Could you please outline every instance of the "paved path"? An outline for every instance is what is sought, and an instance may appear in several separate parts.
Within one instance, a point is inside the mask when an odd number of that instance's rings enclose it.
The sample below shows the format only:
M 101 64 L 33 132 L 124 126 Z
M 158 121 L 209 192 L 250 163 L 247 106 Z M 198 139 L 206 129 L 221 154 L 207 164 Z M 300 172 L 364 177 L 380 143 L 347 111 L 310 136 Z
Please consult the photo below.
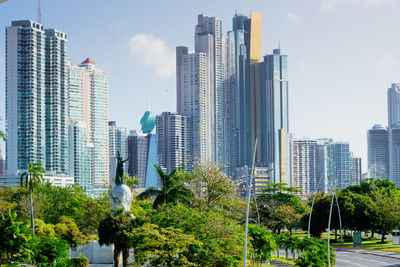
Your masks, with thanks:
M 348 249 L 336 248 L 336 262 L 337 260 L 336 266 L 339 267 L 393 267 L 397 266 L 400 267 L 400 258 L 400 254 L 394 253 L 388 253 L 388 254 L 375 251 L 370 252 L 358 249 Z M 391 254 L 397 254 L 395 255 L 389 255 Z

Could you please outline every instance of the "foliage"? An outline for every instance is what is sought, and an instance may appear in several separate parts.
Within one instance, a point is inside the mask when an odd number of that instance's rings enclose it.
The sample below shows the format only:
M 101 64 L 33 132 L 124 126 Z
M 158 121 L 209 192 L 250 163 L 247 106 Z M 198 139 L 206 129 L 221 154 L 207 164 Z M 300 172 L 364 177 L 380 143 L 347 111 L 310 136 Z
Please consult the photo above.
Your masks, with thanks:
M 99 245 L 114 245 L 114 262 L 118 267 L 119 259 L 119 255 L 121 251 L 123 254 L 123 262 L 124 266 L 126 266 L 129 254 L 129 249 L 132 248 L 132 245 L 129 233 L 136 227 L 138 222 L 133 218 L 129 212 L 126 212 L 122 208 L 114 209 L 110 212 L 106 213 L 105 217 L 100 221 L 98 232 L 99 240 Z
M 68 261 L 70 261 L 70 266 L 75 267 L 88 267 L 89 265 L 89 260 L 85 257 L 84 256 L 80 257 L 72 258 Z
M 394 229 L 400 225 L 399 219 L 400 215 L 400 197 L 399 192 L 396 192 L 387 188 L 375 188 L 372 192 L 371 199 L 368 206 L 367 214 L 372 217 L 374 227 L 382 236 L 381 242 L 383 244 L 385 235 L 389 233 Z
M 298 244 L 298 248 L 301 253 L 296 261 L 296 266 L 303 267 L 316 266 L 314 267 L 324 266 L 328 266 L 328 253 L 327 242 L 324 240 L 320 240 L 315 238 L 311 238 L 305 237 L 304 239 L 300 239 L 300 241 Z M 334 266 L 336 262 L 335 250 L 331 246 L 330 251 L 330 261 L 332 266 Z
M 230 177 L 224 173 L 219 165 L 208 162 L 206 163 L 198 163 L 193 173 L 184 172 L 182 171 L 178 172 L 178 176 L 186 175 L 185 181 L 186 179 L 188 181 L 188 185 L 194 194 L 193 205 L 201 211 L 207 211 L 216 207 L 230 206 L 230 200 L 236 193 L 236 188 Z
M 255 255 L 254 259 L 260 262 L 265 261 L 271 261 L 272 251 L 276 249 L 276 242 L 274 236 L 269 232 L 267 228 L 259 226 L 255 224 L 250 224 L 248 230 L 249 235 L 250 239 L 250 243 L 254 251 L 254 255 Z
M 38 163 L 31 163 L 27 165 L 27 171 L 21 174 L 20 181 L 20 185 L 28 188 L 29 192 L 30 205 L 31 227 L 32 231 L 34 231 L 34 218 L 33 203 L 32 196 L 34 192 L 34 189 L 41 185 L 44 181 L 43 176 L 45 174 L 45 170 L 41 162 L 36 162 Z
M 15 220 L 17 216 L 15 211 L 9 211 L 6 217 L 0 212 L 0 231 L 1 235 L 0 242 L 0 266 L 3 264 L 10 263 L 14 261 L 22 261 L 31 257 L 32 252 L 29 247 L 29 243 L 32 238 L 32 233 L 29 231 L 27 222 L 19 222 Z
M 165 228 L 161 228 L 153 224 L 144 224 L 142 227 L 133 229 L 131 236 L 133 248 L 135 249 L 136 260 L 140 263 L 144 263 L 148 262 L 152 265 L 157 266 L 196 266 L 198 265 L 190 260 L 196 257 L 193 257 L 201 243 L 194 238 L 193 236 L 185 234 L 181 230 L 170 227 Z
M 306 209 L 299 196 L 293 194 L 292 192 L 297 192 L 297 189 L 290 187 L 286 187 L 286 184 L 282 183 L 273 183 L 269 182 L 270 187 L 264 190 L 263 194 L 257 198 L 257 206 L 253 206 L 251 216 L 254 220 L 260 218 L 260 223 L 270 229 L 275 233 L 276 232 L 280 233 L 282 229 L 286 228 L 290 230 L 298 226 L 300 221 L 301 216 L 305 213 Z
M 186 203 L 184 204 L 189 205 L 193 195 L 192 191 L 189 190 L 182 179 L 176 175 L 178 170 L 174 170 L 168 174 L 159 166 L 155 165 L 155 167 L 159 176 L 161 183 L 161 189 L 157 189 L 152 187 L 145 190 L 145 191 L 138 195 L 138 198 L 143 200 L 144 199 L 154 198 L 153 205 L 154 208 L 158 208 L 163 204 L 171 203 L 176 204 L 179 202 Z
M 124 173 L 124 175 L 123 179 L 126 185 L 132 190 L 135 188 L 137 188 L 139 183 L 140 183 L 140 179 L 139 178 L 130 176 L 128 173 Z
M 69 217 L 73 219 L 81 232 L 85 235 L 91 235 L 96 233 L 100 220 L 110 208 L 111 204 L 108 196 L 105 195 L 95 199 L 88 197 L 80 186 L 76 185 L 69 187 L 55 187 L 49 184 L 47 184 L 41 188 L 38 194 L 41 200 L 42 205 L 41 209 L 42 216 L 41 218 L 48 223 L 58 224 L 63 216 Z
M 214 210 L 200 212 L 198 209 L 187 207 L 181 205 L 175 206 L 171 204 L 162 206 L 160 210 L 152 217 L 151 222 L 158 225 L 163 228 L 172 227 L 176 229 L 180 229 L 185 233 L 193 236 L 202 243 L 197 254 L 192 256 L 196 258 L 191 260 L 203 266 L 207 266 L 215 264 L 214 266 L 236 266 L 241 264 L 243 255 L 243 238 L 244 234 L 243 227 L 237 224 L 237 220 L 226 216 L 222 213 Z
M 79 229 L 73 219 L 68 217 L 62 216 L 59 223 L 54 227 L 55 231 L 61 239 L 67 242 L 71 248 L 75 248 L 79 245 L 86 244 L 88 240 L 88 237 L 83 234 Z
M 32 249 L 34 252 L 34 262 L 38 264 L 43 264 L 47 266 L 52 264 L 58 260 L 63 260 L 67 259 L 69 254 L 68 251 L 69 247 L 67 242 L 61 239 L 58 239 L 54 237 L 39 237 L 33 242 Z

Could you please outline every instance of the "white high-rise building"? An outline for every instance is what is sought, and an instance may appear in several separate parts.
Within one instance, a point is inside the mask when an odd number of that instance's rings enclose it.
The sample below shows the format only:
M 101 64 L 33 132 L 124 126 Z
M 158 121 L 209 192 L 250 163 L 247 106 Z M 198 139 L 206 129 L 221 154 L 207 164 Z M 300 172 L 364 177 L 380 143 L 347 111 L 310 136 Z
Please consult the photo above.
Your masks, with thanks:
M 224 142 L 224 81 L 225 77 L 224 72 L 224 39 L 222 33 L 222 21 L 215 17 L 211 17 L 201 14 L 203 15 L 198 15 L 198 23 L 195 28 L 195 53 L 205 53 L 207 58 L 210 86 L 210 110 L 212 119 L 211 123 L 212 131 L 212 152 L 211 159 L 216 162 L 225 163 Z
M 323 191 L 323 183 L 319 181 L 322 178 L 320 174 L 321 172 L 319 169 L 319 159 L 320 155 L 319 150 L 318 141 L 313 139 L 301 138 L 303 139 L 294 139 L 292 142 L 292 186 L 297 187 L 302 190 L 303 194 L 307 195 L 315 193 L 319 191 Z
M 8 138 L 6 146 L 8 175 L 17 175 L 21 170 L 25 170 L 28 163 L 42 162 L 47 171 L 64 175 L 68 173 L 68 127 L 67 123 L 68 113 L 68 85 L 66 57 L 67 53 L 67 38 L 65 33 L 52 29 L 44 30 L 42 24 L 28 20 L 13 21 L 11 26 L 6 28 L 6 126 Z
M 169 174 L 173 170 L 184 166 L 190 169 L 191 165 L 190 160 L 190 136 L 189 129 L 190 121 L 189 117 L 178 114 L 176 113 L 164 112 L 156 117 L 156 128 L 158 144 L 158 152 L 157 150 L 159 164 L 166 169 Z
M 178 94 L 182 98 L 178 102 L 178 113 L 179 113 L 190 118 L 190 138 L 192 142 L 190 149 L 194 160 L 207 161 L 212 159 L 213 152 L 212 141 L 213 131 L 212 127 L 213 123 L 212 108 L 212 94 L 210 81 L 208 55 L 204 53 L 192 53 L 186 54 L 180 53 L 181 59 L 177 59 L 177 61 L 181 61 L 181 65 L 177 67 L 177 73 L 179 70 L 181 79 L 177 81 L 177 88 L 179 89 Z M 181 47 L 183 52 L 188 50 L 186 50 Z
M 86 126 L 87 142 L 92 144 L 93 148 L 90 153 L 91 161 L 91 183 L 93 186 L 93 193 L 105 191 L 109 178 L 109 149 L 108 114 L 108 73 L 98 69 L 96 63 L 92 60 L 88 58 L 77 66 L 69 65 L 69 76 L 70 80 L 69 85 L 69 119 L 70 123 L 83 121 Z

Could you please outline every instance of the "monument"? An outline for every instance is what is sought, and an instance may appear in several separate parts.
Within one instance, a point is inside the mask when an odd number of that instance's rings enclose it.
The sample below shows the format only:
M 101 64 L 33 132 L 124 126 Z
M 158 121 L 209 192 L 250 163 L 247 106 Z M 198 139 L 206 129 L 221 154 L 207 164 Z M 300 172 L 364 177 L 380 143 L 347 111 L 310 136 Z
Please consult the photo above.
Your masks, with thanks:
M 115 208 L 121 208 L 121 207 L 126 211 L 130 211 L 131 203 L 133 197 L 130 189 L 126 184 L 125 186 L 123 178 L 124 174 L 124 163 L 129 160 L 127 159 L 123 160 L 118 150 L 116 159 L 117 159 L 116 173 L 115 178 L 115 185 L 112 190 L 110 194 L 110 198 L 112 203 L 112 207 Z

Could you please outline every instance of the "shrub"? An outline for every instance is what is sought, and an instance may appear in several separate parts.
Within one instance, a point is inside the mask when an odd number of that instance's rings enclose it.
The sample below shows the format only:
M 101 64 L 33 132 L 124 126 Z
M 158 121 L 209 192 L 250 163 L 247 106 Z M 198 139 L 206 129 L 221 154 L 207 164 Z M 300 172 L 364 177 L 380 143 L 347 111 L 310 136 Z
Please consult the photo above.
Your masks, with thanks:
M 81 257 L 71 258 L 70 261 L 70 266 L 77 267 L 88 267 L 89 263 L 89 261 L 86 257 L 82 256 Z

